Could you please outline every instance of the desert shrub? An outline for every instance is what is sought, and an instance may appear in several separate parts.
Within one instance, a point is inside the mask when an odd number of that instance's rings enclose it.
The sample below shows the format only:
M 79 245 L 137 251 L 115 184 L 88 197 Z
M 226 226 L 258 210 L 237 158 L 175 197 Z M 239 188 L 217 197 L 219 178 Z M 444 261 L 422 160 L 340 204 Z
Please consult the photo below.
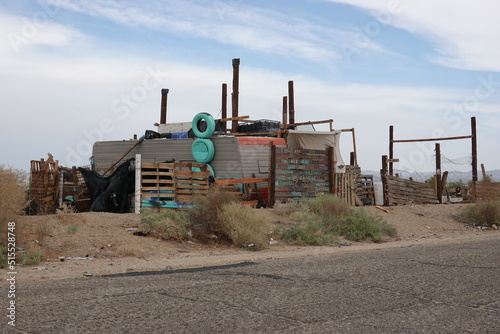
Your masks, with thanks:
M 230 202 L 222 206 L 217 217 L 217 231 L 223 235 L 237 246 L 241 246 L 245 244 L 253 244 L 258 248 L 263 248 L 268 242 L 267 234 L 269 231 L 268 221 L 262 216 L 260 212 L 249 206 L 236 202 Z
M 40 251 L 28 251 L 20 256 L 20 260 L 19 263 L 23 265 L 35 265 L 40 263 L 42 259 L 42 252 Z
M 24 171 L 0 165 L 0 244 L 6 245 L 7 227 L 8 222 L 15 220 L 17 215 L 21 214 L 27 202 L 25 196 L 25 191 L 27 188 L 27 176 Z
M 276 203 L 274 207 L 274 211 L 277 215 L 282 216 L 289 216 L 294 213 L 297 212 L 301 212 L 308 211 L 309 209 L 305 203 L 300 201 L 297 201 L 291 200 L 285 203 Z
M 478 201 L 475 205 L 467 206 L 463 211 L 462 215 L 461 220 L 478 225 L 493 226 L 491 225 L 500 223 L 500 200 L 485 200 L 483 201 Z
M 27 188 L 27 177 L 26 172 L 2 165 L 0 165 L 0 220 L 9 220 L 21 213 L 26 203 L 25 192 Z
M 329 194 L 327 195 L 322 195 L 305 202 L 305 204 L 309 207 L 311 211 L 317 213 L 320 217 L 322 221 L 326 223 L 330 223 L 338 217 L 344 216 L 348 214 L 351 207 L 343 200 L 334 195 Z
M 38 223 L 35 229 L 36 239 L 37 240 L 39 244 L 44 244 L 45 238 L 47 236 L 50 234 L 49 231 L 49 227 L 46 221 Z
M 338 243 L 338 236 L 334 233 L 325 233 L 322 227 L 318 228 L 317 222 L 312 222 L 314 223 L 309 223 L 305 226 L 295 225 L 285 229 L 278 229 L 277 233 L 280 235 L 281 239 L 287 242 L 292 242 L 301 245 L 310 245 L 319 246 L 329 244 L 333 244 Z
M 205 195 L 196 196 L 193 201 L 194 207 L 188 210 L 189 220 L 190 220 L 189 227 L 193 236 L 198 239 L 204 241 L 208 239 L 214 232 L 217 234 L 220 229 L 218 216 L 223 206 L 237 201 L 235 197 L 231 194 L 220 190 L 217 188 L 213 188 Z M 224 237 L 221 235 L 217 235 L 219 237 Z
M 8 264 L 7 247 L 4 246 L 0 244 L 0 269 L 2 269 L 6 268 Z
M 189 236 L 189 231 L 187 226 L 188 218 L 185 213 L 178 211 L 167 211 L 160 213 L 156 213 L 151 209 L 144 209 L 140 214 L 141 225 L 146 234 L 165 240 L 178 240 L 187 239 Z
M 67 233 L 71 235 L 76 234 L 76 233 L 78 230 L 78 224 L 72 224 L 67 226 Z
M 341 217 L 339 221 L 340 223 L 338 227 L 340 233 L 348 240 L 359 241 L 367 239 L 370 239 L 375 242 L 381 242 L 384 235 L 392 236 L 396 236 L 396 229 L 379 216 L 371 216 L 364 210 L 350 210 L 349 214 Z
M 282 228 L 277 231 L 282 240 L 301 244 L 312 245 L 320 245 L 338 242 L 340 236 L 344 236 L 347 240 L 359 241 L 369 239 L 378 242 L 382 241 L 383 236 L 396 236 L 396 229 L 390 225 L 382 218 L 378 216 L 372 216 L 362 209 L 354 209 L 342 200 L 333 195 L 325 195 L 303 202 L 306 204 L 304 211 L 298 211 L 292 212 L 288 218 L 297 224 L 287 229 Z

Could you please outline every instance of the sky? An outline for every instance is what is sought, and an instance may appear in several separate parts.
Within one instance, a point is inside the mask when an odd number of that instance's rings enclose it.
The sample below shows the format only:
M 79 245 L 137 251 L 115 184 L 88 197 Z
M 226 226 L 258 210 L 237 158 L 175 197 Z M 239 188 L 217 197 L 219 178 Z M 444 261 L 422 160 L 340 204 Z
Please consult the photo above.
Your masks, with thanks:
M 209 112 L 216 118 L 220 117 L 222 83 L 232 84 L 232 58 L 240 58 L 239 114 L 255 119 L 281 119 L 282 98 L 288 94 L 288 80 L 294 80 L 296 122 L 334 119 L 334 129 L 354 128 L 359 166 L 365 170 L 380 170 L 382 156 L 389 151 L 389 126 L 394 125 L 394 140 L 466 136 L 471 134 L 471 117 L 477 117 L 478 162 L 489 170 L 500 169 L 500 91 L 500 3 L 492 1 L 413 0 L 218 0 L 214 1 L 158 0 L 129 1 L 107 0 L 18 0 L 0 2 L 0 113 L 1 164 L 29 171 L 30 160 L 46 159 L 49 152 L 64 166 L 88 165 L 95 140 L 126 140 L 154 129 L 160 117 L 161 88 L 169 88 L 167 122 L 189 122 L 199 112 Z M 395 169 L 427 172 L 435 169 L 434 143 L 394 143 Z M 444 169 L 466 171 L 471 169 L 471 139 L 440 141 Z M 343 158 L 347 162 L 353 147 L 351 133 L 345 133 L 340 141 Z M 316 130 L 327 130 L 320 125 Z

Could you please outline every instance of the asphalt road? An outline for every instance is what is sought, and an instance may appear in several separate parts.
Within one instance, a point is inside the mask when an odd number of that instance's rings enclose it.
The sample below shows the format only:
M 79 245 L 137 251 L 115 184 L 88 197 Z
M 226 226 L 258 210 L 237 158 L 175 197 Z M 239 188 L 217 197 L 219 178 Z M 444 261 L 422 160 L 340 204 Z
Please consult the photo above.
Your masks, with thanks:
M 242 263 L 238 265 L 175 271 L 132 273 L 121 275 L 24 284 L 18 286 L 16 327 L 7 331 L 14 333 L 451 333 L 500 333 L 500 238 L 483 241 L 436 245 L 421 245 L 404 248 L 346 253 L 289 260 L 270 260 L 259 263 Z

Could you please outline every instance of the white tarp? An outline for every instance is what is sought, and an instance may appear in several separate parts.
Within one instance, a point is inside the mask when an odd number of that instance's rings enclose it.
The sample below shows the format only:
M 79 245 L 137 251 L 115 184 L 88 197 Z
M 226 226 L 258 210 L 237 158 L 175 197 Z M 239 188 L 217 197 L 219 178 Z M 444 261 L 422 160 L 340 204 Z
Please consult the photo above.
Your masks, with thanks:
M 345 173 L 345 165 L 340 152 L 339 143 L 341 131 L 323 132 L 325 131 L 311 131 L 289 130 L 287 137 L 287 144 L 289 148 L 324 150 L 329 147 L 334 147 L 335 173 Z

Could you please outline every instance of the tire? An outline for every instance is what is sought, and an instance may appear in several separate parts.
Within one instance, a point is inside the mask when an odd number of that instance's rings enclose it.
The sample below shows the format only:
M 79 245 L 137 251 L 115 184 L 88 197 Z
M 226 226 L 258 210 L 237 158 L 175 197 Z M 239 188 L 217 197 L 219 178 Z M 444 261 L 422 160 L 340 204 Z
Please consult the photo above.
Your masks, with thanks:
M 196 137 L 201 138 L 205 138 L 203 139 L 209 138 L 212 136 L 215 130 L 215 121 L 213 117 L 209 114 L 207 113 L 199 113 L 193 118 L 192 123 L 192 130 Z M 206 125 L 206 129 L 202 129 L 201 126 L 201 121 L 205 121 Z
M 215 149 L 214 145 L 212 141 L 208 139 L 198 138 L 193 142 L 192 147 L 192 155 L 195 161 L 199 163 L 209 163 L 213 158 L 215 154 Z

